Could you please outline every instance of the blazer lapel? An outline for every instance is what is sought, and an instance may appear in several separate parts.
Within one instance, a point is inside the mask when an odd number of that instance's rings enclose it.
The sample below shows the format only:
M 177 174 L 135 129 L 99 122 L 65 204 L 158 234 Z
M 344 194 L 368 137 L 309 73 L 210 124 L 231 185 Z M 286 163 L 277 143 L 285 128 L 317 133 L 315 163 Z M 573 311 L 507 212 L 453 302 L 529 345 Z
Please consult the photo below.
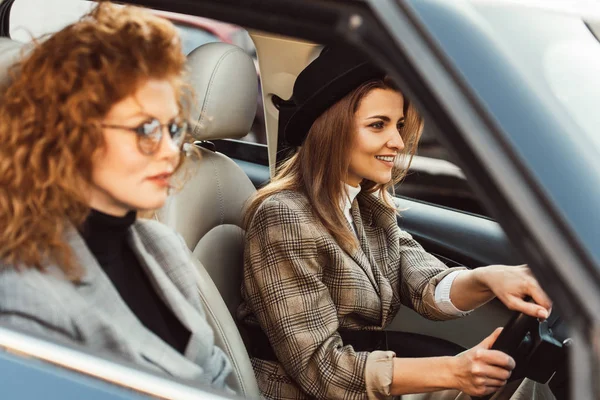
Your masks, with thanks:
M 94 257 L 77 231 L 73 227 L 67 235 L 67 240 L 71 247 L 78 262 L 85 271 L 77 290 L 85 301 L 85 307 L 82 307 L 82 312 L 91 313 L 100 320 L 100 325 L 124 343 L 119 343 L 115 351 L 119 352 L 131 352 L 173 376 L 194 379 L 202 374 L 201 368 L 191 361 L 185 358 L 170 346 L 143 325 L 122 299 L 114 286 Z
M 367 197 L 373 195 L 360 193 L 354 201 L 352 208 L 354 221 L 357 227 L 360 245 L 367 260 L 373 277 L 374 284 L 380 297 L 382 306 L 382 322 L 386 321 L 393 297 L 393 291 L 388 280 L 383 273 L 383 269 L 388 265 L 379 265 L 375 256 L 375 252 L 382 253 L 384 257 L 379 257 L 385 263 L 389 261 L 386 255 L 386 249 L 387 245 L 385 231 L 378 223 L 374 223 L 374 211 L 372 202 L 363 202 L 364 197 L 369 200 L 373 200 Z M 359 209 L 359 196 L 361 200 L 362 205 Z
M 363 223 L 361 216 L 361 212 L 359 208 L 356 199 L 352 204 L 351 210 L 359 242 L 359 247 L 352 252 L 351 256 L 354 260 L 363 270 L 368 277 L 378 295 L 381 295 L 379 286 L 373 272 L 372 263 L 372 259 Z
M 213 343 L 213 334 L 199 308 L 194 308 L 190 303 L 191 299 L 187 299 L 169 277 L 168 273 L 173 270 L 184 271 L 190 266 L 180 268 L 176 265 L 172 265 L 167 270 L 157 263 L 156 258 L 152 256 L 143 243 L 144 236 L 135 228 L 131 230 L 130 241 L 132 247 L 160 297 L 182 323 L 190 331 L 191 336 L 185 351 L 185 356 L 194 361 L 209 358 Z M 185 256 L 167 261 L 175 264 L 189 262 Z M 194 274 L 190 274 L 188 281 L 197 291 L 197 285 Z

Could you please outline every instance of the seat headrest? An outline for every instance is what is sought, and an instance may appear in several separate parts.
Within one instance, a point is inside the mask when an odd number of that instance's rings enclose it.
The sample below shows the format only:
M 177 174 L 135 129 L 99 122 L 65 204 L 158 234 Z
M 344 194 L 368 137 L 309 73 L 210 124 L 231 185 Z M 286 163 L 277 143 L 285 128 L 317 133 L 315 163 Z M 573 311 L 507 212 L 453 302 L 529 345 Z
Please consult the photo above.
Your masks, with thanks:
M 191 135 L 198 140 L 206 140 L 230 138 L 241 138 L 249 132 L 255 116 L 257 106 L 258 82 L 255 66 L 251 57 L 241 49 L 231 44 L 218 42 L 204 44 L 190 53 L 188 57 L 189 70 L 190 74 L 189 81 L 193 88 L 197 97 L 191 110 Z
M 10 68 L 13 64 L 19 60 L 24 44 L 4 37 L 0 37 L 0 87 L 8 83 L 10 77 L 8 73 Z

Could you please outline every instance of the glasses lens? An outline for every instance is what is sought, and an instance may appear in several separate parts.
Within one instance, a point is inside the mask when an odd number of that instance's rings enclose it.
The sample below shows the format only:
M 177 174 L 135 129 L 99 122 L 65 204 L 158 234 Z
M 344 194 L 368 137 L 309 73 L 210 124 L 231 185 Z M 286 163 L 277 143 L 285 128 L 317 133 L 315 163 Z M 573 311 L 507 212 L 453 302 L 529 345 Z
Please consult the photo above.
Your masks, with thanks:
M 168 125 L 168 127 L 169 133 L 171 138 L 176 145 L 180 145 L 182 142 L 184 137 L 187 130 L 187 123 L 185 122 L 174 122 Z
M 136 128 L 136 132 L 141 136 L 151 136 L 155 134 L 160 128 L 160 123 L 157 119 L 153 119 L 145 122 Z
M 145 122 L 135 129 L 138 135 L 138 139 L 139 147 L 142 152 L 146 154 L 151 154 L 155 152 L 160 142 L 161 136 L 162 138 L 160 121 L 156 119 L 152 119 L 152 120 Z
M 161 125 L 159 121 L 155 119 L 151 121 L 145 122 L 136 129 L 138 135 L 139 147 L 142 152 L 149 155 L 154 153 L 159 147 L 162 137 L 162 130 L 165 125 Z M 187 128 L 187 122 L 173 122 L 166 125 L 170 137 L 177 147 L 182 144 Z

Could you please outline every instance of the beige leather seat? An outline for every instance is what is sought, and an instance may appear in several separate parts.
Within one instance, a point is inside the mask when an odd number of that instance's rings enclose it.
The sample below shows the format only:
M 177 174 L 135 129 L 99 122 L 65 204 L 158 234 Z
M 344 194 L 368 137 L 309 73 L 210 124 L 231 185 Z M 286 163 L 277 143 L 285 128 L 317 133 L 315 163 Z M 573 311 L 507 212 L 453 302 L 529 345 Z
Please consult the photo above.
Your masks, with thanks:
M 215 331 L 217 344 L 227 352 L 236 369 L 236 382 L 231 384 L 237 391 L 249 396 L 259 396 L 258 390 L 249 358 L 234 321 L 236 309 L 240 302 L 240 290 L 243 268 L 243 232 L 241 226 L 243 208 L 247 199 L 255 193 L 255 188 L 243 170 L 223 154 L 199 147 L 200 158 L 192 156 L 181 170 L 182 188 L 174 193 L 158 215 L 160 220 L 179 232 L 202 265 L 198 265 L 200 273 L 205 279 L 201 284 L 201 293 L 210 319 Z M 194 50 L 188 57 L 191 84 L 196 94 L 196 104 L 191 113 L 192 136 L 199 141 L 241 138 L 249 132 L 255 115 L 257 104 L 258 81 L 253 60 L 240 48 L 224 43 L 208 43 Z

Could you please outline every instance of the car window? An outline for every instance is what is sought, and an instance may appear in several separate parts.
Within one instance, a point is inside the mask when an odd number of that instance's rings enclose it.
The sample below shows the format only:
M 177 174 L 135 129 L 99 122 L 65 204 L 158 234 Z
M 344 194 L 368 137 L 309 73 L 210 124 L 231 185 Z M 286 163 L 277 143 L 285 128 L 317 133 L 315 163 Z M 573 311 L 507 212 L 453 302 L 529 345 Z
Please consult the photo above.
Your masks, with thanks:
M 260 92 L 260 75 L 255 46 L 248 32 L 243 28 L 239 26 L 218 21 L 212 19 L 170 12 L 159 11 L 155 10 L 156 14 L 169 20 L 176 25 L 180 33 L 182 41 L 184 53 L 187 55 L 196 48 L 210 42 L 223 42 L 235 45 L 243 50 L 253 59 L 257 72 L 257 83 L 259 90 L 259 94 L 257 98 L 257 108 L 253 124 L 247 135 L 240 140 L 243 142 L 251 142 L 266 145 L 266 135 L 265 130 L 262 104 Z
M 178 14 L 161 12 L 160 15 L 169 19 L 176 25 L 180 33 L 183 46 L 183 50 L 186 55 L 201 45 L 212 42 L 226 42 L 237 46 L 243 49 L 255 62 L 255 66 L 257 70 L 257 84 L 259 89 L 259 93 L 257 99 L 257 108 L 252 126 L 248 134 L 239 140 L 243 142 L 238 144 L 244 147 L 244 142 L 249 142 L 266 146 L 267 142 L 264 121 L 262 101 L 262 96 L 260 92 L 260 76 L 255 47 L 253 42 L 247 31 L 239 26 L 228 24 L 205 18 L 197 18 L 185 16 L 187 22 L 183 23 L 181 20 L 184 16 Z
M 554 14 L 549 11 L 530 10 L 517 13 L 506 7 L 486 7 L 485 3 L 475 2 L 476 9 L 494 31 L 499 41 L 508 49 L 528 81 L 548 102 L 552 106 L 564 113 L 565 120 L 570 119 L 585 136 L 581 138 L 586 142 L 586 149 L 593 152 L 596 159 L 600 153 L 600 136 L 597 129 L 600 124 L 600 114 L 596 109 L 600 91 L 600 81 L 598 77 L 600 69 L 600 24 L 597 19 L 566 17 L 562 14 Z M 573 2 L 572 6 L 573 12 L 586 10 L 586 2 Z M 511 19 L 511 28 L 506 27 L 505 22 Z M 523 40 L 523 32 L 527 32 L 527 40 Z M 595 8 L 590 4 L 590 12 Z
M 409 171 L 404 180 L 397 185 L 394 190 L 396 196 L 406 197 L 415 200 L 481 216 L 489 216 L 459 166 L 454 163 L 444 147 L 433 137 L 420 146 L 411 163 Z
M 557 44 L 548 50 L 543 64 L 548 85 L 561 105 L 567 109 L 571 116 L 587 135 L 590 145 L 595 147 L 598 156 L 600 153 L 600 135 L 597 130 L 600 125 L 600 115 L 597 111 L 597 103 L 589 100 L 596 98 L 600 90 L 600 81 L 598 77 L 600 70 L 600 44 L 590 38 L 586 41 L 566 40 Z M 569 62 L 565 62 L 568 58 Z
M 175 23 L 181 37 L 183 49 L 183 51 L 187 56 L 196 48 L 201 45 L 212 42 L 220 42 L 219 38 L 210 32 L 206 30 L 183 24 Z
M 9 371 L 20 379 L 3 379 L 3 396 L 23 398 L 45 398 L 49 392 L 56 398 L 116 399 L 179 398 L 225 399 L 221 394 L 210 388 L 187 380 L 164 376 L 153 371 L 140 368 L 135 364 L 109 353 L 102 353 L 78 344 L 52 340 L 48 338 L 0 324 L 0 369 Z M 28 386 L 24 390 L 24 383 L 33 378 L 38 384 Z
M 15 0 L 10 11 L 10 20 L 9 33 L 11 38 L 23 42 L 28 42 L 43 35 L 54 32 L 75 21 L 94 7 L 94 3 L 90 2 L 75 0 L 49 0 L 45 1 L 35 0 Z
M 425 120 L 424 128 L 419 143 L 416 154 L 413 158 L 408 174 L 402 182 L 395 187 L 396 195 L 448 208 L 482 216 L 489 216 L 474 192 L 458 164 L 447 150 L 439 141 L 428 125 L 427 120 Z

